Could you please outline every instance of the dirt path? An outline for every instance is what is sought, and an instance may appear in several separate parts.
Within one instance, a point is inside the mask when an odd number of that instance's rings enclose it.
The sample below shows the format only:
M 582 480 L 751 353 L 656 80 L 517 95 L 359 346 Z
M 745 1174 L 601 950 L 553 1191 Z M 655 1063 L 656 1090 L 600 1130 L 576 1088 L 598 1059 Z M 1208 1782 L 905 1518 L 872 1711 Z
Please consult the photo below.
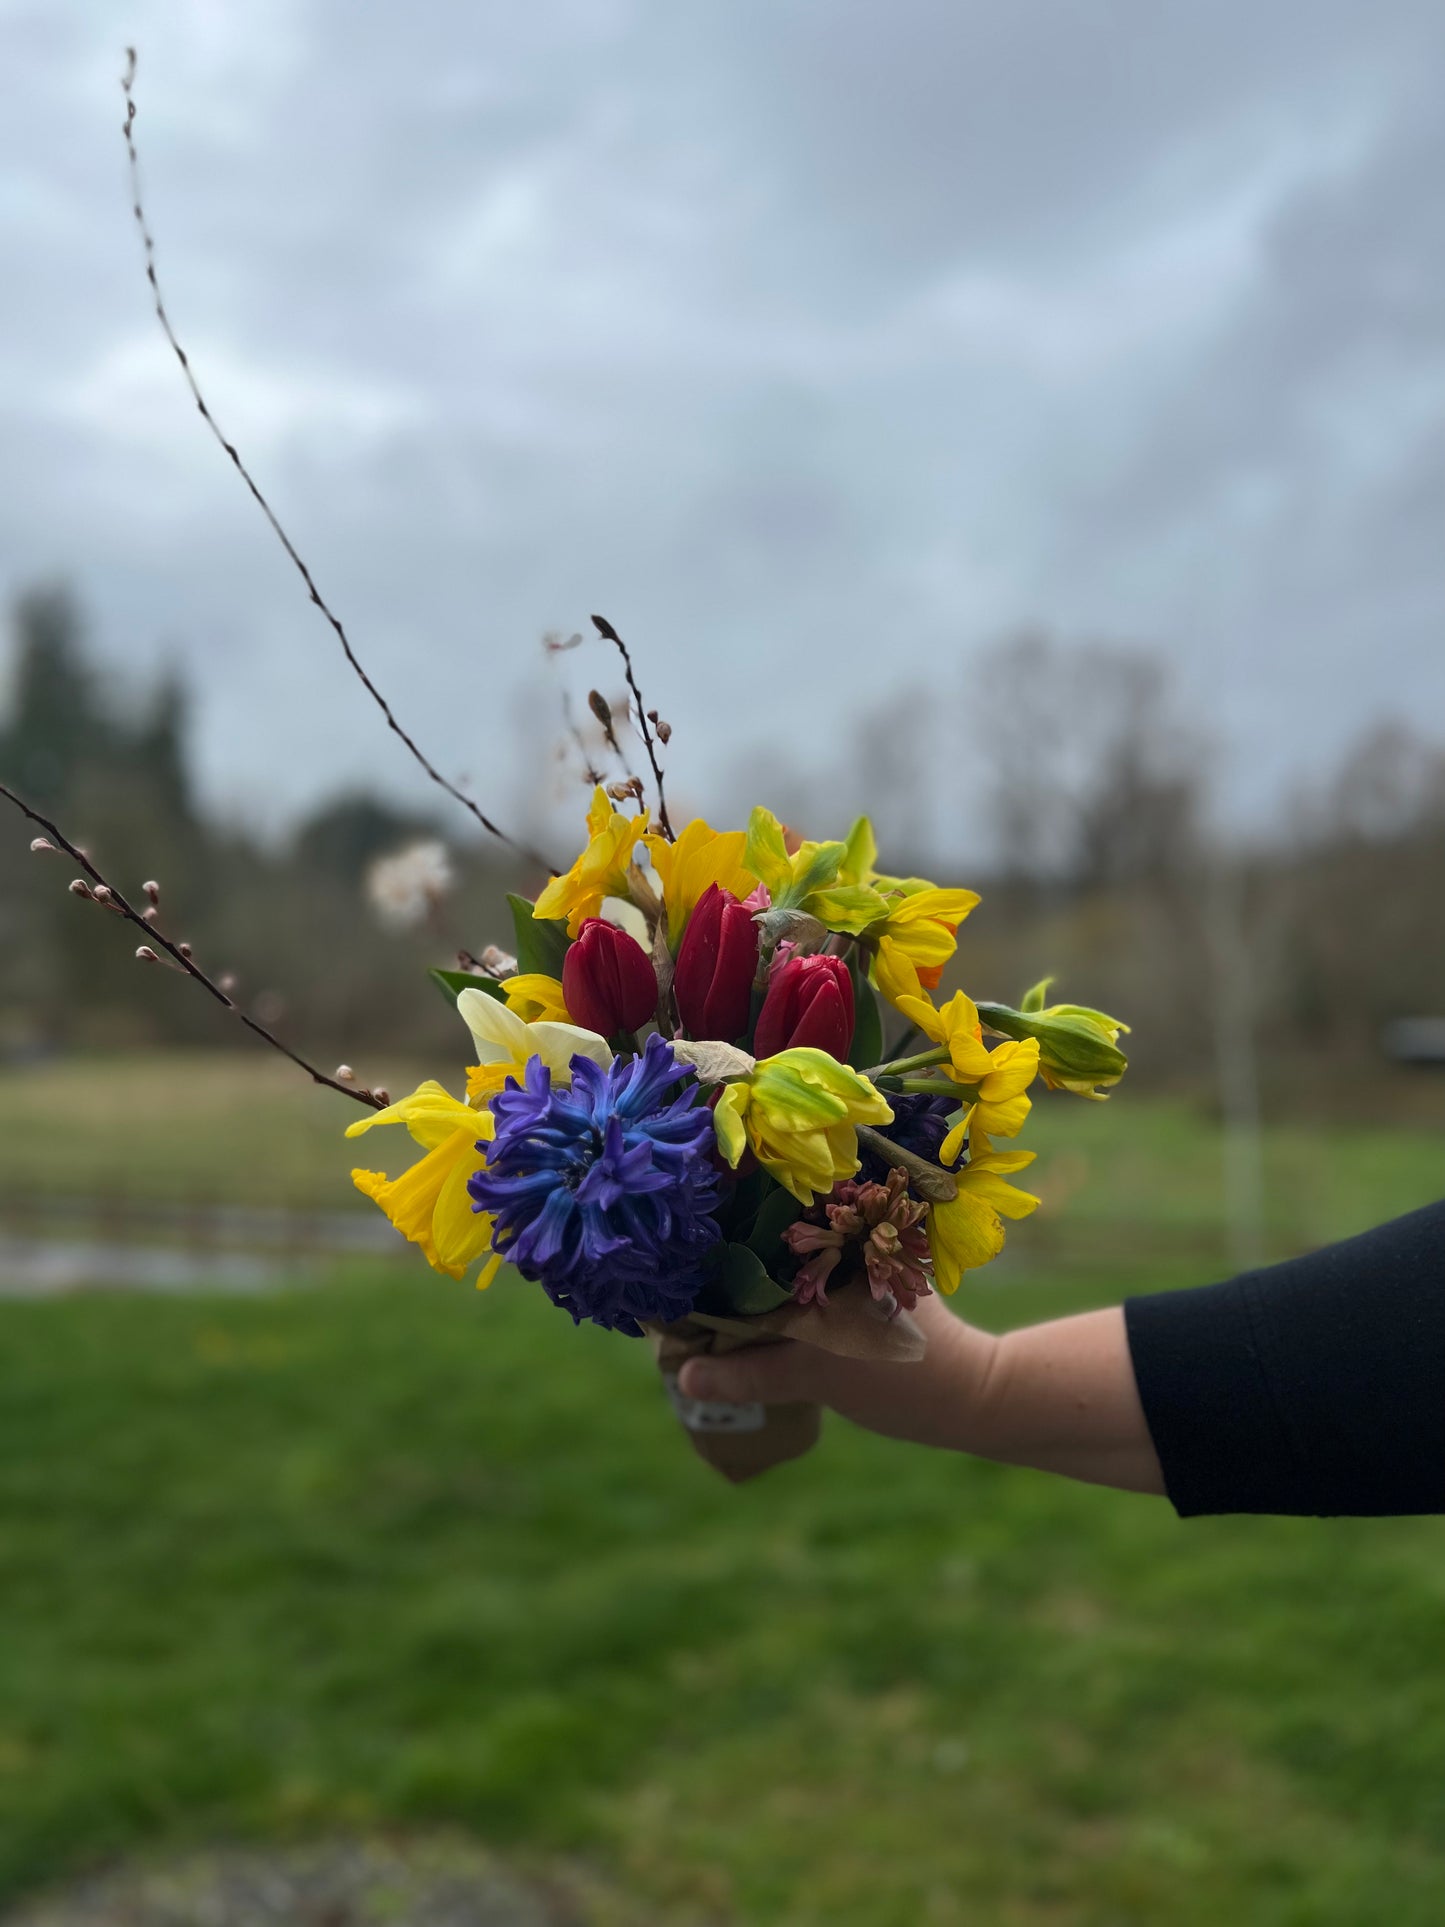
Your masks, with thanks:
M 7 1927 L 645 1927 L 644 1911 L 569 1872 L 541 1881 L 507 1872 L 484 1850 L 463 1840 L 415 1842 L 341 1841 L 285 1850 L 223 1849 L 152 1867 L 118 1869 L 32 1902 L 5 1916 Z

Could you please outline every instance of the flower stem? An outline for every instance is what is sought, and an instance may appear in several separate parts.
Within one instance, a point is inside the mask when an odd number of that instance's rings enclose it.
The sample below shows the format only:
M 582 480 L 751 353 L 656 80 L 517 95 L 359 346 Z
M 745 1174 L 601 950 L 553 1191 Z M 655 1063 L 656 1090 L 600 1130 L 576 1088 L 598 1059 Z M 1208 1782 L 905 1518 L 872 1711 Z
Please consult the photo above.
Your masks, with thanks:
M 878 1064 L 863 1073 L 871 1079 L 884 1075 L 898 1075 L 940 1064 L 947 1060 L 948 1054 L 946 1047 L 938 1046 L 923 1053 Z
M 956 1198 L 958 1189 L 955 1178 L 936 1164 L 897 1144 L 869 1126 L 856 1126 L 859 1143 L 888 1162 L 905 1170 L 911 1182 L 921 1196 L 932 1203 L 950 1203 Z
M 937 1096 L 957 1096 L 966 1101 L 976 1101 L 976 1093 L 970 1093 L 969 1087 L 962 1087 L 951 1081 L 918 1077 L 888 1078 L 885 1088 L 905 1093 L 922 1094 Z

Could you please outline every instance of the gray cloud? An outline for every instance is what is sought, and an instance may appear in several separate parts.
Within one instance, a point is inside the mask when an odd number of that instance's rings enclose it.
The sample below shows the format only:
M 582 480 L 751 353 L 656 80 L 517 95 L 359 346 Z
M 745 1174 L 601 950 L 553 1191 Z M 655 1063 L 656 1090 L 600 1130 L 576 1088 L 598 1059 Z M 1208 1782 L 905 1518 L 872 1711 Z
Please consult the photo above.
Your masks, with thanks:
M 264 0 L 245 8 L 137 0 L 144 162 L 172 303 L 219 413 L 243 444 L 397 705 L 449 771 L 467 770 L 498 813 L 523 780 L 517 720 L 535 694 L 539 741 L 552 727 L 535 639 L 601 608 L 633 639 L 675 728 L 679 788 L 708 804 L 738 761 L 786 738 L 808 770 L 854 755 L 853 715 L 898 682 L 926 682 L 966 714 L 968 655 L 999 628 L 1035 620 L 1158 643 L 1237 746 L 1235 793 L 1252 809 L 1381 709 L 1444 718 L 1445 220 L 1440 201 L 1445 18 L 1434 4 L 1159 0 L 875 5 L 766 0 L 695 10 L 633 0 L 555 0 L 531 10 Z M 178 653 L 197 683 L 207 778 L 216 798 L 266 818 L 363 773 L 410 793 L 411 780 L 192 412 L 147 313 L 124 202 L 111 8 L 0 0 L 10 86 L 0 207 L 8 292 L 0 332 L 0 588 L 66 570 L 88 595 L 106 652 L 123 663 Z M 956 751 L 935 743 L 941 799 L 967 785 Z

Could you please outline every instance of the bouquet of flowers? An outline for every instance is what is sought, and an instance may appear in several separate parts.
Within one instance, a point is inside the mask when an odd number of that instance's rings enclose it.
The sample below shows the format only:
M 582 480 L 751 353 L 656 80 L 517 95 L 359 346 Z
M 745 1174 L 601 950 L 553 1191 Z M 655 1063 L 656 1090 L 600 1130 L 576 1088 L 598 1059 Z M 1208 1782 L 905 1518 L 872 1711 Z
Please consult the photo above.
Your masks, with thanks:
M 912 1307 L 1000 1253 L 1006 1219 L 1028 1216 L 1038 1201 L 1010 1181 L 1035 1155 L 1011 1146 L 1030 1110 L 1032 1083 L 1101 1097 L 1125 1070 L 1118 1020 L 1079 1006 L 1046 1003 L 1048 979 L 1011 1006 L 934 996 L 976 894 L 879 872 L 871 824 L 861 817 L 844 841 L 800 841 L 760 806 L 742 831 L 652 821 L 635 782 L 613 786 L 634 809 L 597 787 L 582 852 L 531 901 L 513 896 L 513 953 L 491 947 L 469 970 L 433 972 L 471 1037 L 463 1096 L 434 1081 L 352 1125 L 348 1136 L 404 1125 L 424 1153 L 397 1177 L 357 1168 L 352 1179 L 439 1271 L 489 1285 L 504 1261 L 578 1321 L 653 1340 L 676 1409 L 700 1453 L 738 1479 L 806 1450 L 818 1434 L 816 1409 L 712 1406 L 681 1396 L 675 1374 L 689 1353 L 794 1339 L 848 1354 L 912 1360 L 924 1350 Z

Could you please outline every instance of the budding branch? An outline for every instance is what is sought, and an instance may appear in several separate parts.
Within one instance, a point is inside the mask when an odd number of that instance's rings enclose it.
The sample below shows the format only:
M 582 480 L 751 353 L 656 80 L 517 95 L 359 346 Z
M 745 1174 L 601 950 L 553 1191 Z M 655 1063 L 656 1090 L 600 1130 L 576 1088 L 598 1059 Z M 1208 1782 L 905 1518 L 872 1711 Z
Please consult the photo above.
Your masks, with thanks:
M 105 877 L 85 851 L 68 838 L 54 822 L 42 815 L 6 785 L 0 782 L 0 795 L 22 812 L 58 848 L 73 858 L 96 889 L 92 898 L 124 917 L 142 933 L 148 949 L 153 944 L 166 953 L 173 966 L 199 983 L 212 998 L 237 1018 L 246 1028 L 308 1075 L 316 1084 L 335 1090 L 372 1109 L 384 1108 L 384 1101 L 370 1090 L 345 1083 L 317 1069 L 243 1009 L 194 961 L 188 945 L 176 943 L 129 903 L 125 896 Z

